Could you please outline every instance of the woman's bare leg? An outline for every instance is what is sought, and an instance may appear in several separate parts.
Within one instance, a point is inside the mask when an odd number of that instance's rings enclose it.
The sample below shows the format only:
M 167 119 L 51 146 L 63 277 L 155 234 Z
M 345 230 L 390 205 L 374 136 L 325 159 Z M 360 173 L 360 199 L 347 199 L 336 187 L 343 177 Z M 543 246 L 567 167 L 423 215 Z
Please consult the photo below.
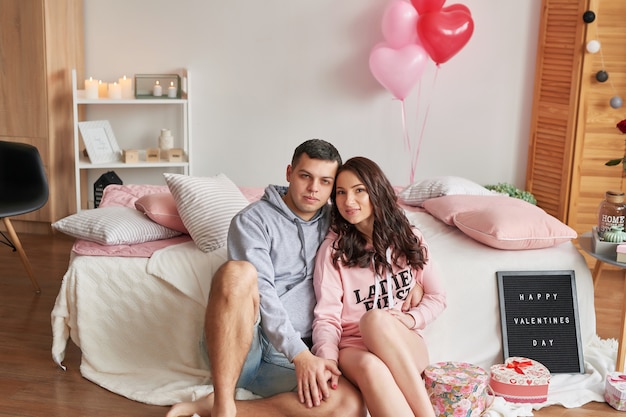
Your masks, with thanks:
M 402 392 L 415 416 L 426 417 L 435 417 L 434 411 L 421 375 L 423 371 L 429 362 L 427 347 L 423 339 L 413 331 L 408 329 L 404 324 L 385 310 L 371 310 L 362 317 L 360 327 L 366 347 L 384 363 L 394 378 L 398 387 Z

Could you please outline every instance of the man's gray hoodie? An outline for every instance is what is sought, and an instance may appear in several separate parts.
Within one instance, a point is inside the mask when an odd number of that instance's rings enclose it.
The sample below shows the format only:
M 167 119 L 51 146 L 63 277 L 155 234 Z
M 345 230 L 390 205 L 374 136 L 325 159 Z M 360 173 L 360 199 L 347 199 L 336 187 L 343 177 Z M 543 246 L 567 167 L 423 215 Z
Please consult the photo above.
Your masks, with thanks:
M 329 205 L 323 206 L 310 221 L 304 221 L 289 209 L 282 199 L 288 187 L 269 185 L 261 199 L 245 208 L 234 217 L 230 225 L 228 237 L 228 257 L 233 260 L 246 260 L 253 264 L 258 272 L 258 284 L 260 299 L 261 328 L 268 341 L 291 361 L 299 353 L 308 348 L 301 339 L 311 337 L 312 332 L 313 312 L 316 301 L 312 282 L 316 253 L 328 230 L 330 213 Z

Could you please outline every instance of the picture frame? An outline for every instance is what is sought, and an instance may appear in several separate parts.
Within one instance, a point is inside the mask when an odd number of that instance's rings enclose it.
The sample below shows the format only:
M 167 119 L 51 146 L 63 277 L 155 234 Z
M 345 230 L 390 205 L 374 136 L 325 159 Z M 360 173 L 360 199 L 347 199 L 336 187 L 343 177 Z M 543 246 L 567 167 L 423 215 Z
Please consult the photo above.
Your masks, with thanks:
M 110 124 L 108 120 L 99 120 L 97 121 L 86 121 L 78 123 L 80 132 L 89 158 L 92 164 L 99 164 L 119 161 L 121 157 L 121 150 L 118 145 Z
M 551 373 L 584 373 L 584 365 L 576 289 L 575 270 L 552 270 L 550 271 L 497 271 L 504 359 L 511 357 L 524 357 L 538 361 L 548 368 Z

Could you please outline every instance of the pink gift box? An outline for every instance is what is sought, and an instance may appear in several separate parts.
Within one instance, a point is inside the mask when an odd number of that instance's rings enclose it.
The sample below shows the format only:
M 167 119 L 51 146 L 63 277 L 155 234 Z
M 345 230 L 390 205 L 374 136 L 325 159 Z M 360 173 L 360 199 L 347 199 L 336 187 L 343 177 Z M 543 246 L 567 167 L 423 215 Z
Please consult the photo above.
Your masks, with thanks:
M 472 417 L 479 417 L 486 409 L 490 407 L 493 400 L 488 394 L 489 375 L 485 370 L 473 364 L 462 362 L 438 362 L 428 366 L 424 371 L 424 382 L 437 417 L 457 416 Z
M 550 378 L 550 372 L 544 365 L 531 359 L 520 357 L 510 357 L 502 364 L 493 365 L 490 369 L 491 373 L 490 386 L 496 396 L 503 397 L 506 401 L 518 403 L 541 403 L 547 400 L 548 389 Z
M 626 375 L 619 372 L 610 372 L 606 378 L 604 397 L 607 403 L 617 410 L 622 411 L 626 411 Z

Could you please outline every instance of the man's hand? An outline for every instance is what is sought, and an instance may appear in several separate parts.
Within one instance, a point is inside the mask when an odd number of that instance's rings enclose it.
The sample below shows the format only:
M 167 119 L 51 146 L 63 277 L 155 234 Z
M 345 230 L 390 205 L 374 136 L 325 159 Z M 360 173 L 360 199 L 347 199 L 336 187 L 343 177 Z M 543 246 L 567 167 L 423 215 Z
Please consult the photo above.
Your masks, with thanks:
M 415 325 L 415 320 L 413 316 L 411 314 L 405 313 L 401 311 L 393 309 L 389 309 L 385 311 L 387 311 L 402 323 L 409 329 L 412 329 Z
M 336 361 L 322 359 L 314 355 L 310 351 L 306 350 L 295 356 L 294 362 L 298 384 L 298 394 L 300 402 L 306 404 L 306 407 L 319 406 L 323 399 L 329 398 L 330 394 L 329 386 L 336 388 L 340 374 Z
M 405 312 L 418 305 L 421 301 L 423 297 L 424 291 L 422 285 L 416 284 L 411 290 L 406 298 L 403 302 L 401 310 Z

